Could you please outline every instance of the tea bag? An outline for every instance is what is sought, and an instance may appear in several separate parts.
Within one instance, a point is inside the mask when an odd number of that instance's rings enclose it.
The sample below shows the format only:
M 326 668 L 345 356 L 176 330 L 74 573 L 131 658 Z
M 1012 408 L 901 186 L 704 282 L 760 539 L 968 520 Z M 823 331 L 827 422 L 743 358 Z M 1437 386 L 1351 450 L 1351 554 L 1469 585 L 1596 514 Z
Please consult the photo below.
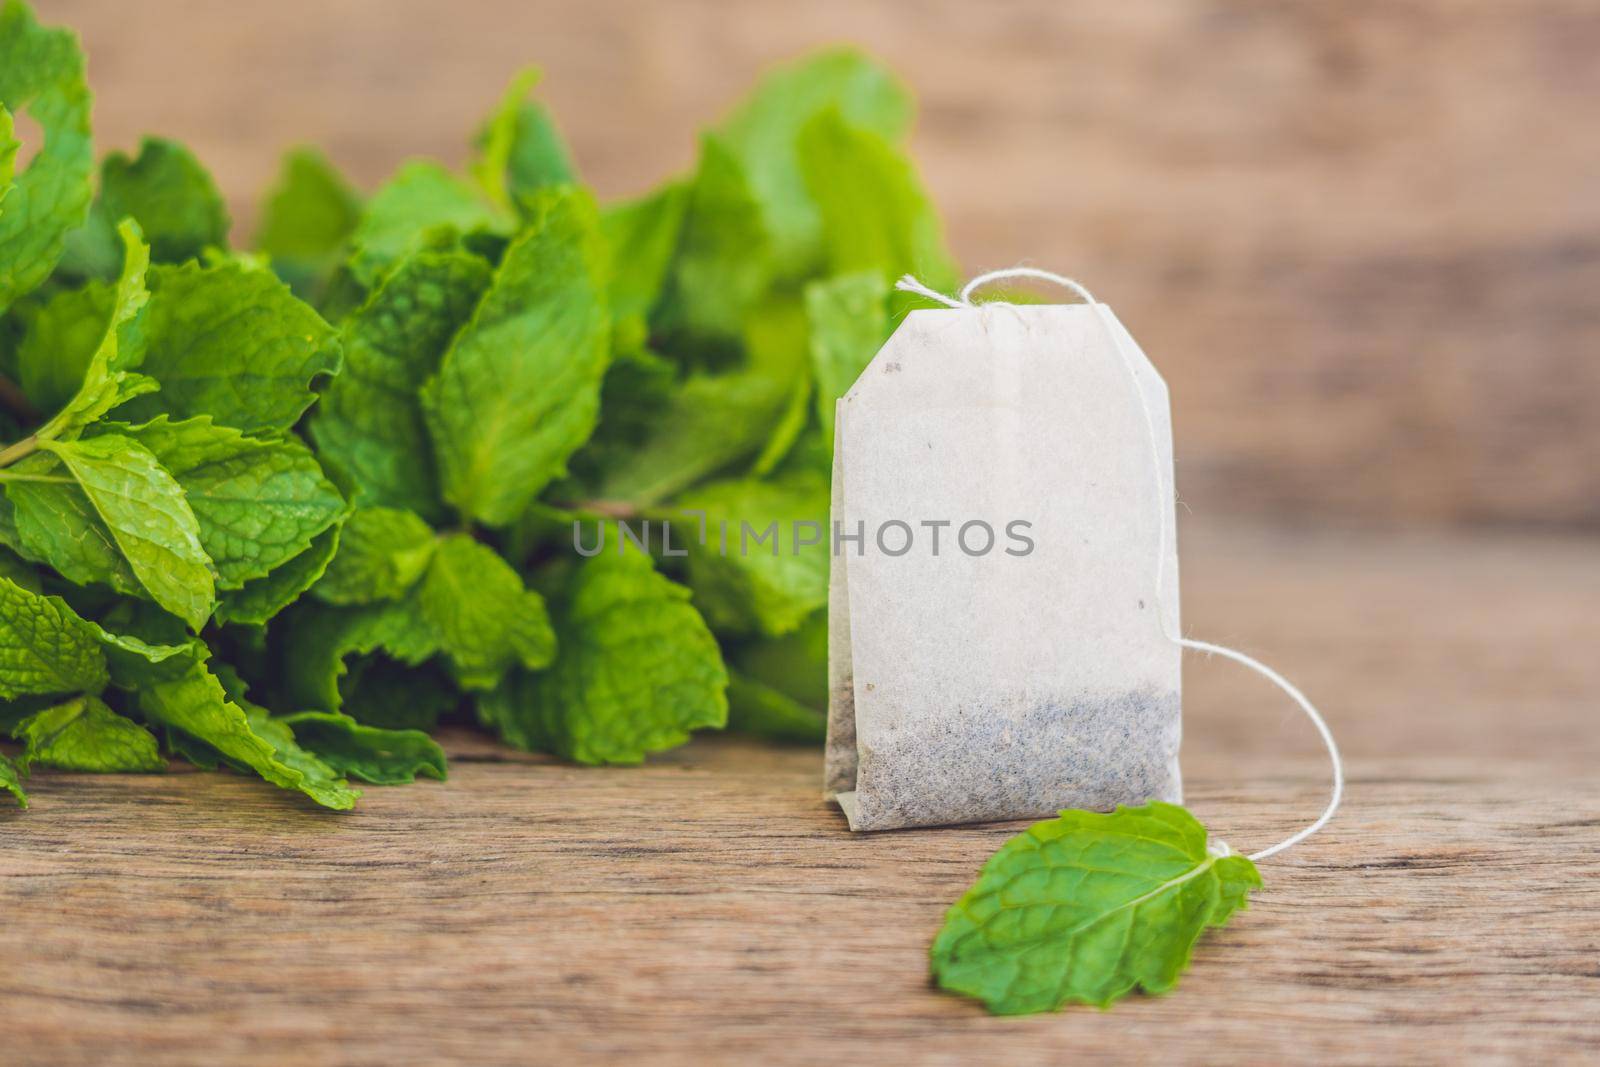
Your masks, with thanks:
M 832 508 L 834 545 L 829 606 L 830 701 L 825 784 L 855 830 L 1043 817 L 1065 808 L 1103 809 L 1153 798 L 1180 803 L 1181 684 L 1178 591 L 1170 414 L 1165 383 L 1109 309 L 1093 303 L 1047 305 L 965 304 L 911 312 L 837 405 Z

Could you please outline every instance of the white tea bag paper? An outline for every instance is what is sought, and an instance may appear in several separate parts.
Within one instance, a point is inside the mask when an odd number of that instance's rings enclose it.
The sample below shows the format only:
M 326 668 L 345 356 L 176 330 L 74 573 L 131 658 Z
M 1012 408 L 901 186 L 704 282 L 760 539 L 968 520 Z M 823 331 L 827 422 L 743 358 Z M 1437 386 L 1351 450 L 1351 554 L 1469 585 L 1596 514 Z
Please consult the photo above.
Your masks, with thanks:
M 837 406 L 832 507 L 834 545 L 829 606 L 830 700 L 825 785 L 855 830 L 1045 817 L 1065 808 L 1105 809 L 1152 798 L 1180 802 L 1181 648 L 1165 635 L 1179 633 L 1171 423 L 1165 383 L 1107 307 L 1093 304 L 987 305 L 911 312 Z

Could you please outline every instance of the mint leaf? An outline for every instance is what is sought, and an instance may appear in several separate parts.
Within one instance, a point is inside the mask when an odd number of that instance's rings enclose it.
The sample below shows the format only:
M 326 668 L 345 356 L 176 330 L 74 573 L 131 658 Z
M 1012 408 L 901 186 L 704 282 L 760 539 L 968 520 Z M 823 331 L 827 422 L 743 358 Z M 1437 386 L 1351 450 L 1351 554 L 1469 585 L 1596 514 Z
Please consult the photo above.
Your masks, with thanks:
M 94 628 L 58 597 L 41 595 L 0 576 L 0 699 L 11 699 L 24 694 L 48 694 L 99 691 L 108 680 L 107 665 Z
M 221 590 L 214 618 L 219 622 L 262 626 L 292 603 L 320 579 L 337 551 L 340 538 L 340 526 L 334 525 L 318 535 L 307 549 L 278 567 L 265 577 L 246 582 L 238 590 Z
M 348 671 L 348 658 L 380 651 L 412 667 L 438 654 L 446 657 L 462 689 L 491 689 L 513 664 L 534 669 L 548 665 L 554 653 L 554 639 L 541 597 L 524 587 L 521 577 L 493 550 L 464 534 L 450 534 L 429 544 L 418 540 L 412 544 L 427 567 L 419 579 L 413 576 L 402 599 L 377 599 L 361 606 L 335 607 L 307 603 L 298 607 L 286 628 L 288 639 L 285 656 L 291 696 L 303 706 L 338 711 L 341 705 L 340 678 Z M 358 582 L 353 576 L 341 592 L 349 593 L 365 581 L 368 593 L 374 589 L 369 571 Z
M 729 706 L 727 731 L 779 742 L 820 744 L 825 738 L 827 722 L 826 713 L 802 703 L 777 689 L 730 669 L 727 696 Z
M 765 300 L 746 321 L 745 340 L 751 371 L 777 384 L 785 391 L 782 406 L 773 410 L 771 423 L 758 434 L 765 442 L 751 469 L 753 476 L 765 476 L 778 467 L 805 429 L 812 388 L 807 355 L 808 326 L 802 302 L 787 295 Z
M 412 729 L 394 730 L 365 725 L 346 715 L 322 712 L 303 712 L 282 717 L 279 721 L 292 728 L 296 742 L 314 754 L 337 773 L 379 785 L 393 785 L 413 782 L 419 774 L 441 780 L 447 777 L 445 754 L 438 744 L 422 731 Z
M 149 343 L 142 369 L 160 382 L 160 392 L 137 399 L 122 413 L 128 421 L 142 421 L 164 413 L 179 419 L 207 414 L 217 422 L 247 432 L 290 429 L 315 398 L 310 385 L 319 376 L 338 372 L 341 352 L 334 332 L 313 309 L 299 300 L 272 273 L 231 261 L 212 266 L 191 263 L 158 267 L 149 272 L 151 294 L 146 325 Z
M 602 499 L 624 501 L 643 507 L 654 505 L 759 449 L 788 405 L 790 386 L 761 372 L 720 375 L 699 374 L 689 377 L 674 393 L 639 446 L 603 476 L 597 493 Z
M 413 587 L 432 561 L 437 544 L 432 528 L 412 512 L 390 508 L 358 508 L 343 526 L 338 551 L 313 589 L 313 595 L 332 605 L 356 605 L 398 599 Z
M 285 154 L 277 181 L 263 203 L 254 247 L 271 258 L 273 267 L 297 295 L 308 300 L 326 274 L 335 267 L 362 214 L 358 196 L 320 151 L 305 146 Z
M 180 731 L 204 743 L 229 761 L 250 768 L 273 785 L 298 790 L 325 807 L 342 810 L 351 808 L 359 794 L 317 762 L 306 758 L 293 746 L 292 737 L 284 738 L 287 728 L 274 731 L 260 715 L 254 721 L 236 701 L 230 699 L 215 675 L 203 665 L 196 665 L 181 677 L 144 686 L 136 694 L 140 709 L 149 720 Z
M 155 680 L 171 679 L 180 676 L 195 664 L 203 662 L 208 654 L 206 646 L 198 638 L 186 637 L 181 631 L 182 624 L 163 613 L 160 619 L 137 618 L 138 612 L 113 611 L 104 621 L 117 626 L 119 632 L 113 632 L 100 624 L 90 623 L 101 645 L 110 673 L 111 683 L 120 688 L 131 690 Z M 141 636 L 128 630 L 143 631 Z M 170 632 L 174 624 L 179 632 Z
M 340 250 L 353 231 L 360 217 L 360 198 L 322 153 L 314 147 L 299 147 L 285 154 L 277 181 L 264 200 L 254 247 L 276 260 L 313 261 L 332 256 Z
M 15 175 L 0 207 L 0 313 L 45 280 L 60 258 L 67 232 L 84 221 L 90 204 L 93 155 L 90 139 L 90 96 L 85 80 L 83 58 L 75 35 L 68 31 L 40 27 L 25 3 L 9 0 L 0 9 L 0 105 L 14 115 L 25 109 L 43 131 L 43 142 L 25 170 Z
M 10 792 L 16 800 L 19 807 L 25 809 L 29 806 L 27 796 L 21 785 L 20 776 L 16 766 L 4 755 L 0 753 L 0 788 Z
M 493 688 L 514 663 L 533 670 L 550 664 L 555 652 L 555 641 L 541 596 L 525 589 L 521 578 L 497 553 L 462 533 L 442 537 L 416 593 L 416 609 L 423 621 L 434 630 L 437 647 L 452 661 L 461 687 L 471 690 Z
M 1070 1000 L 1105 1007 L 1137 986 L 1154 995 L 1171 990 L 1188 965 L 1195 942 L 1207 927 L 1223 925 L 1261 882 L 1253 862 L 1240 855 L 1219 857 L 1208 852 L 1206 829 L 1181 807 L 1153 801 L 1140 808 L 1121 807 L 1109 814 L 1069 810 L 1010 839 L 986 864 L 977 882 L 951 909 L 930 953 L 934 978 L 942 988 L 978 998 L 995 1014 L 1017 1014 L 1054 1010 Z
M 828 701 L 828 623 L 826 610 L 818 610 L 801 623 L 799 628 L 779 638 L 759 638 L 734 642 L 726 651 L 732 680 L 729 689 L 729 730 L 787 742 L 819 743 L 825 738 Z
M 94 280 L 79 289 L 62 289 L 44 302 L 24 301 L 14 312 L 24 330 L 15 352 L 15 373 L 18 384 L 36 409 L 53 413 L 71 400 L 83 383 L 89 364 L 104 339 L 115 296 L 115 286 Z
M 82 696 L 39 712 L 24 720 L 12 730 L 11 736 L 24 743 L 25 749 L 18 763 L 24 771 L 37 762 L 70 771 L 105 772 L 144 772 L 165 770 L 165 760 L 160 756 L 156 738 L 140 725 L 117 714 L 96 696 Z
M 422 244 L 427 237 L 444 233 L 466 236 L 481 233 L 502 233 L 510 228 L 510 217 L 488 205 L 472 186 L 436 163 L 416 160 L 407 163 L 369 199 L 352 239 L 356 250 L 349 267 L 362 285 L 373 286 L 388 267 Z
M 149 596 L 116 540 L 84 492 L 52 456 L 35 453 L 5 469 L 12 479 L 3 481 L 6 507 L 1 509 L 0 534 L 25 560 L 48 565 L 70 582 L 80 585 L 101 584 L 128 595 Z
M 284 615 L 283 684 L 290 701 L 300 706 L 332 711 L 341 710 L 343 699 L 341 681 L 351 669 L 351 659 L 379 652 L 411 668 L 420 665 L 439 652 L 437 631 L 420 615 L 412 599 L 351 607 L 336 607 L 303 600 Z
M 301 789 L 325 806 L 336 807 L 347 800 L 351 805 L 361 792 L 350 787 L 339 771 L 298 743 L 293 731 L 283 719 L 272 717 L 266 709 L 235 697 L 244 709 L 251 731 L 272 746 L 279 762 L 302 776 Z
M 15 138 L 14 121 L 12 115 L 4 106 L 0 106 L 0 210 L 3 210 L 5 197 L 13 187 L 16 156 L 21 143 Z
M 909 126 L 912 108 L 908 94 L 882 66 L 853 50 L 841 49 L 822 53 L 767 75 L 750 97 L 720 129 L 727 145 L 745 170 L 773 242 L 772 254 L 780 273 L 787 278 L 801 278 L 815 269 L 822 259 L 822 221 L 802 174 L 796 148 L 802 131 L 815 116 L 834 109 L 854 126 L 890 141 L 898 139 Z
M 678 512 L 704 512 L 707 543 L 690 545 L 688 579 L 697 604 L 712 627 L 720 632 L 780 635 L 790 632 L 827 602 L 829 573 L 829 484 L 821 474 L 800 471 L 772 481 L 736 480 L 707 484 L 679 498 L 674 505 Z M 798 541 L 815 539 L 815 544 L 801 546 Z
M 149 295 L 145 284 L 150 252 L 136 224 L 126 220 L 117 228 L 124 247 L 124 265 L 113 295 L 100 340 L 90 356 L 77 391 L 70 401 L 35 434 L 36 439 L 71 438 L 113 408 L 157 388 L 156 381 L 132 371 L 144 358 L 146 340 L 145 325 Z
M 541 77 L 538 69 L 529 67 L 515 77 L 496 108 L 475 139 L 478 152 L 470 170 L 489 202 L 508 214 L 527 196 L 546 186 L 572 183 L 576 173 L 569 153 L 546 108 L 526 99 Z
M 588 438 L 596 423 L 600 385 L 608 357 L 609 323 L 604 299 L 605 259 L 594 206 L 587 193 L 568 189 L 542 192 L 531 203 L 533 217 L 528 230 L 508 248 L 488 292 L 443 359 L 437 375 L 423 388 L 423 407 L 435 447 L 445 498 L 465 515 L 491 526 L 512 523 L 545 485 L 564 472 L 567 458 Z
M 114 425 L 107 429 L 142 444 L 178 482 L 198 522 L 201 546 L 216 566 L 219 587 L 233 590 L 264 576 L 307 549 L 313 539 L 344 516 L 347 506 L 335 486 L 328 481 L 310 450 L 292 436 L 277 434 L 252 437 L 203 417 L 175 421 L 163 416 L 139 426 Z
M 677 255 L 659 314 L 665 332 L 725 342 L 737 340 L 748 312 L 770 287 L 774 272 L 772 239 L 745 166 L 722 139 L 710 134 L 702 138 L 699 163 L 688 192 L 688 203 Z
M 955 265 L 944 245 L 941 223 L 909 160 L 891 142 L 871 130 L 851 124 L 840 112 L 830 109 L 807 123 L 800 136 L 801 171 L 820 212 L 826 263 L 834 274 L 873 269 L 890 282 L 909 272 L 936 288 L 950 289 L 956 281 Z
M 59 458 L 78 483 L 137 578 L 156 602 L 198 630 L 210 615 L 216 599 L 211 563 L 201 544 L 197 520 L 180 486 L 147 448 L 127 436 L 108 434 L 90 439 L 46 442 L 41 446 Z
M 577 565 L 556 608 L 556 631 L 561 654 L 549 670 L 538 674 L 514 670 L 499 687 L 479 700 L 480 717 L 513 746 L 546 750 L 583 763 L 638 763 L 649 753 L 683 744 L 691 730 L 725 725 L 727 674 L 715 641 L 690 603 L 688 591 L 655 573 L 650 558 L 638 553 L 605 553 Z
M 459 250 L 422 250 L 402 260 L 343 326 L 344 370 L 328 386 L 311 420 L 311 434 L 324 458 L 349 479 L 359 503 L 407 508 L 427 517 L 440 517 L 439 489 L 417 390 L 438 368 L 445 349 L 489 285 L 490 266 L 478 256 Z
M 890 284 L 879 272 L 870 270 L 843 275 L 809 284 L 804 292 L 810 340 L 809 350 L 816 387 L 816 407 L 823 438 L 832 448 L 836 402 L 845 395 L 891 333 L 888 303 Z
M 804 315 L 798 300 L 778 298 L 765 302 L 748 317 L 744 334 L 748 362 L 741 368 L 720 373 L 692 373 L 653 415 L 636 417 L 631 450 L 614 454 L 599 480 L 599 497 L 651 506 L 760 451 L 761 463 L 769 470 L 804 425 L 803 393 L 808 387 Z M 799 422 L 789 416 L 797 394 L 802 396 Z
M 152 257 L 159 262 L 176 262 L 197 257 L 208 248 L 226 249 L 230 222 L 225 204 L 211 176 L 187 148 L 170 140 L 147 137 L 142 141 L 137 159 L 131 159 L 121 152 L 112 153 L 102 164 L 101 193 L 96 209 L 110 224 L 132 216 L 137 221 L 151 245 Z
M 367 656 L 352 661 L 347 674 L 339 680 L 338 688 L 344 713 L 365 724 L 390 729 L 433 729 L 440 717 L 460 703 L 460 695 L 453 680 L 430 664 L 412 668 L 381 656 Z
M 615 351 L 602 383 L 599 422 L 589 440 L 570 462 L 573 484 L 562 484 L 554 493 L 561 498 L 571 498 L 584 492 L 583 487 L 597 487 L 607 472 L 625 468 L 636 460 L 640 446 L 653 431 L 655 422 L 672 399 L 676 389 L 679 370 L 676 364 L 645 348 Z
M 615 319 L 648 319 L 659 301 L 673 262 L 689 201 L 689 186 L 682 181 L 669 183 L 652 193 L 634 200 L 606 207 L 601 214 L 602 231 L 610 251 L 610 280 L 608 288 L 611 310 Z

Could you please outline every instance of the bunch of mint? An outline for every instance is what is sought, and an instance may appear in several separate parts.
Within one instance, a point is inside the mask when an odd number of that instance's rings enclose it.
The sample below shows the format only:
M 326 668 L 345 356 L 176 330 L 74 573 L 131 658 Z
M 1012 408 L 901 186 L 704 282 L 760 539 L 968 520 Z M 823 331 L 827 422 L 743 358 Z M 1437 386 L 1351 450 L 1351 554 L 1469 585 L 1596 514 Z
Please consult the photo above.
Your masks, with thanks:
M 446 772 L 431 730 L 444 719 L 475 719 L 509 743 L 589 763 L 628 763 L 722 725 L 789 740 L 820 737 L 825 690 L 827 548 L 726 553 L 697 546 L 683 559 L 619 550 L 621 529 L 693 511 L 710 527 L 827 518 L 832 407 L 908 306 L 891 281 L 910 270 L 936 286 L 955 280 L 936 217 L 900 145 L 912 111 L 906 94 L 878 64 L 850 51 L 829 52 L 775 73 L 702 142 L 694 171 L 637 200 L 597 207 L 525 72 L 478 130 L 468 174 L 415 160 L 363 199 L 314 151 L 293 152 L 263 208 L 255 249 L 230 249 L 228 213 L 209 174 L 183 146 L 156 138 L 94 166 L 83 56 L 72 33 L 43 27 L 13 0 L 0 9 L 0 729 L 21 751 L 0 761 L 0 785 L 24 800 L 22 777 L 35 764 L 90 771 L 160 771 L 170 755 L 254 774 L 337 809 L 355 802 L 351 779 L 383 785 Z M 575 519 L 612 538 L 596 556 L 573 551 Z M 43 143 L 19 147 L 13 118 L 27 113 Z

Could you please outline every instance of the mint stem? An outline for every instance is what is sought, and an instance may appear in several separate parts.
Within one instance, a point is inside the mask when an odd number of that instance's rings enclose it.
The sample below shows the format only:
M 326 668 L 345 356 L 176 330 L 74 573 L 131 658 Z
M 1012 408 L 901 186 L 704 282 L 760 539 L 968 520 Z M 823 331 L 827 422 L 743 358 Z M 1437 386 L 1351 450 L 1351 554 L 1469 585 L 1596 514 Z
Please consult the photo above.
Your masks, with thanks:
M 37 434 L 32 434 L 0 450 L 0 468 L 3 468 L 23 458 L 36 450 L 40 442 Z

